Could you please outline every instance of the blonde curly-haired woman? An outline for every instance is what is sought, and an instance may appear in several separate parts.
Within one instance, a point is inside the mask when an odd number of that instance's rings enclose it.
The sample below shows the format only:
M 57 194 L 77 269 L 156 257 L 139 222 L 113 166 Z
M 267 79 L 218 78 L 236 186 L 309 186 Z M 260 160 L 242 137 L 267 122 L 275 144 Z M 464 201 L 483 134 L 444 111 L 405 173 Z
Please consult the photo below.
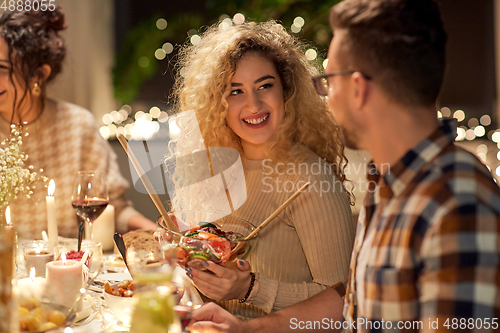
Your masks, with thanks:
M 206 147 L 233 147 L 241 153 L 247 188 L 247 201 L 233 214 L 257 226 L 263 221 L 306 181 L 312 182 L 309 188 L 302 194 L 259 234 L 247 259 L 238 263 L 238 269 L 231 270 L 207 261 L 206 266 L 208 272 L 187 267 L 187 273 L 202 294 L 217 301 L 235 315 L 246 318 L 258 317 L 304 300 L 339 282 L 346 280 L 354 236 L 349 193 L 344 187 L 346 180 L 342 171 L 347 162 L 339 129 L 325 102 L 314 90 L 311 77 L 318 74 L 318 70 L 304 55 L 305 45 L 291 35 L 278 23 L 272 21 L 264 23 L 247 23 L 232 26 L 216 25 L 208 28 L 198 45 L 186 45 L 180 50 L 178 66 L 182 75 L 178 75 L 174 89 L 177 111 L 195 110 Z

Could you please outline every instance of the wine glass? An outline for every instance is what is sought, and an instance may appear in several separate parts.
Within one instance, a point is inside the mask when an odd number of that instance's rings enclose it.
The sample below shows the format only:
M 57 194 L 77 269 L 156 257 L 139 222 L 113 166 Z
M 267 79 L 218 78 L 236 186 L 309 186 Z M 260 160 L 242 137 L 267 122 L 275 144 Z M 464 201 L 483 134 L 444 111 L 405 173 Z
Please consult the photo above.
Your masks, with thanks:
M 108 194 L 105 181 L 102 173 L 97 171 L 79 171 L 75 178 L 72 195 L 72 205 L 75 210 L 77 215 L 83 219 L 86 223 L 86 239 L 92 240 L 92 225 L 93 221 L 98 218 L 108 205 Z

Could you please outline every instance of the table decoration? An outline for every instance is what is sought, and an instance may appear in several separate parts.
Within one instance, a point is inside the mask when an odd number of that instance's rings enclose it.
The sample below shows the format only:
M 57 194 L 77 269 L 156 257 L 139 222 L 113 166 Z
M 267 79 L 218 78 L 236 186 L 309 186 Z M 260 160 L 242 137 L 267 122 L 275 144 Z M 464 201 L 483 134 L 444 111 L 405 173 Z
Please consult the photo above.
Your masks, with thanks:
M 25 195 L 29 198 L 36 186 L 35 184 L 40 181 L 47 182 L 48 178 L 34 171 L 34 167 L 31 165 L 25 168 L 25 163 L 29 156 L 22 151 L 22 138 L 23 136 L 22 127 L 11 124 L 11 137 L 3 140 L 0 144 L 0 164 L 2 167 L 0 170 L 0 183 L 3 184 L 0 188 L 0 214 L 4 213 L 6 208 L 12 200 L 21 195 Z M 42 173 L 44 169 L 40 169 L 39 172 Z M 0 223 L 5 223 L 1 218 Z M 24 135 L 27 136 L 26 132 Z
M 80 289 L 82 288 L 84 279 L 83 270 L 83 266 L 81 262 L 76 260 L 66 260 L 66 256 L 63 252 L 61 255 L 62 260 L 54 261 L 47 263 L 46 267 L 47 289 L 47 295 L 50 301 L 54 303 L 63 305 L 69 308 L 71 308 L 74 303 L 77 299 L 80 293 Z M 77 306 L 77 310 L 81 309 L 81 305 Z
M 95 241 L 101 243 L 103 251 L 112 250 L 114 246 L 113 237 L 115 230 L 115 209 L 113 205 L 108 205 L 104 211 L 94 222 L 93 232 Z
M 17 281 L 17 286 L 19 293 L 19 297 L 22 299 L 30 299 L 34 298 L 41 301 L 43 295 L 45 291 L 46 284 L 46 280 L 44 277 L 36 276 L 36 268 L 32 267 L 29 274 L 29 277 L 21 279 Z
M 36 271 L 36 276 L 41 277 L 46 277 L 46 264 L 54 260 L 54 254 L 53 250 L 49 248 L 49 243 L 42 241 L 32 241 L 26 242 L 22 244 L 23 248 L 23 253 L 25 262 L 26 272 L 30 272 L 33 267 Z
M 1 221 L 0 222 L 0 332 L 18 332 L 18 327 L 16 305 L 12 282 L 15 275 L 14 255 L 15 251 L 15 230 L 10 224 L 10 217 L 9 210 L 7 211 L 8 221 L 4 222 L 3 208 L 0 212 Z
M 48 232 L 49 242 L 49 246 L 53 249 L 57 247 L 58 239 L 58 229 L 56 215 L 54 191 L 55 193 L 55 183 L 53 179 L 49 183 L 48 192 L 48 196 L 46 197 L 47 213 Z

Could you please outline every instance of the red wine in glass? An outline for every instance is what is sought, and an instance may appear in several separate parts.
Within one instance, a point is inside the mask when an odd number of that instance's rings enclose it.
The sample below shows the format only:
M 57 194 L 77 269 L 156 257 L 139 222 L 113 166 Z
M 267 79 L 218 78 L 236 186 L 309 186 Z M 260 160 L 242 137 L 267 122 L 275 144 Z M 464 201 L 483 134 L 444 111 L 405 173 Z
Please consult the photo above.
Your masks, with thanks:
M 101 172 L 95 171 L 79 171 L 76 175 L 73 187 L 72 200 L 72 205 L 78 216 L 85 220 L 86 224 L 86 239 L 92 239 L 92 224 L 97 217 L 103 212 L 108 204 L 108 194 L 106 184 L 104 180 L 104 176 Z
M 101 199 L 82 199 L 78 200 L 74 200 L 72 203 L 73 208 L 74 208 L 78 216 L 90 222 L 92 222 L 104 211 L 108 204 L 107 200 Z
M 174 311 L 176 312 L 179 318 L 181 324 L 182 330 L 182 332 L 186 332 L 190 331 L 186 329 L 189 324 L 191 318 L 192 312 L 192 306 L 182 305 L 177 305 L 173 306 Z

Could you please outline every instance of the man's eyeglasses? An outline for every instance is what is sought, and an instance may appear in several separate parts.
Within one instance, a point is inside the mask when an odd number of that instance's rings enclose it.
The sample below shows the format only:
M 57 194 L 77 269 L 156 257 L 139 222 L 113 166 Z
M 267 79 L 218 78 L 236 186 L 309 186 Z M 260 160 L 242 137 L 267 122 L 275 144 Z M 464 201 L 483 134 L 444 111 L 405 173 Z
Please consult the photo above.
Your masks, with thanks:
M 357 70 L 339 70 L 341 71 L 334 72 L 329 74 L 318 76 L 312 78 L 316 92 L 321 96 L 327 96 L 328 94 L 329 86 L 329 82 L 328 78 L 331 77 L 335 76 L 350 75 L 356 72 L 358 72 L 362 74 L 366 79 L 370 80 L 372 78 L 371 77 Z

